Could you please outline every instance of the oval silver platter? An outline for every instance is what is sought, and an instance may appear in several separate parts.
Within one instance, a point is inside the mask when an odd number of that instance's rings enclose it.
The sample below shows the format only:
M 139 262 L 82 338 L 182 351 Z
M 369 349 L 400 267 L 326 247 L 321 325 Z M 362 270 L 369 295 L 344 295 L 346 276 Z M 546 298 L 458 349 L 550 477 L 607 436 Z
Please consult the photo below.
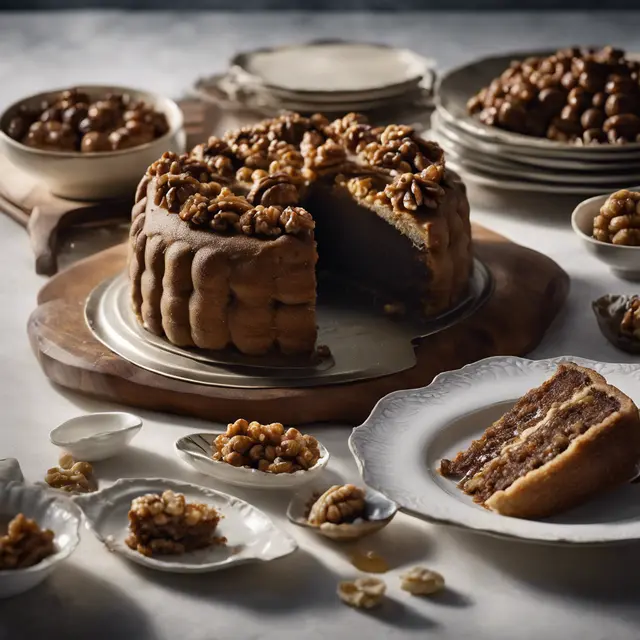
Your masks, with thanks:
M 416 364 L 414 340 L 441 331 L 467 318 L 479 309 L 490 297 L 493 287 L 492 277 L 485 265 L 476 259 L 468 296 L 455 308 L 440 316 L 421 322 L 392 319 L 383 312 L 383 305 L 374 303 L 369 296 L 360 295 L 349 287 L 335 286 L 320 279 L 317 307 L 318 343 L 329 347 L 332 356 L 324 358 L 294 357 L 271 355 L 256 358 L 243 355 L 231 349 L 218 352 L 177 347 L 145 330 L 136 319 L 130 304 L 128 281 L 124 273 L 106 280 L 95 288 L 89 296 L 85 306 L 85 318 L 88 326 L 96 338 L 117 355 L 142 368 L 164 376 L 203 385 L 246 388 L 304 387 L 346 383 L 381 377 L 412 368 Z

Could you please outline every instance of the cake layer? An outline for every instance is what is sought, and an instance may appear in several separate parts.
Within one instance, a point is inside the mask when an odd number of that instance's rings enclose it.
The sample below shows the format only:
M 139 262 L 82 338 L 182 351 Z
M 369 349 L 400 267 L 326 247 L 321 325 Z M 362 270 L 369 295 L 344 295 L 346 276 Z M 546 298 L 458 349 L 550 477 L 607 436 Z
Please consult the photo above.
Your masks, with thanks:
M 144 210 L 140 206 L 131 228 L 129 265 L 133 308 L 146 329 L 157 335 L 164 335 L 177 346 L 217 350 L 233 345 L 244 354 L 261 355 L 277 348 L 284 353 L 312 352 L 316 339 L 315 304 L 315 265 L 317 257 L 313 236 L 283 235 L 273 240 L 241 235 L 221 235 L 188 226 L 178 217 L 153 204 L 155 185 L 152 180 L 149 184 Z

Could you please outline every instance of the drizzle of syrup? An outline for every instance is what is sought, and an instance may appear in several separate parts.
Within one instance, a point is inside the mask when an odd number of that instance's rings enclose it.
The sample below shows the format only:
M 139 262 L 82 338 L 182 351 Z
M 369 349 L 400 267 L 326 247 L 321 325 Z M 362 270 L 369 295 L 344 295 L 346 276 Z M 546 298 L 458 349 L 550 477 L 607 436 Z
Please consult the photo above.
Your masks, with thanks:
M 387 562 L 384 558 L 373 551 L 355 551 L 351 556 L 351 561 L 352 565 L 362 572 L 369 573 L 385 573 L 390 570 Z

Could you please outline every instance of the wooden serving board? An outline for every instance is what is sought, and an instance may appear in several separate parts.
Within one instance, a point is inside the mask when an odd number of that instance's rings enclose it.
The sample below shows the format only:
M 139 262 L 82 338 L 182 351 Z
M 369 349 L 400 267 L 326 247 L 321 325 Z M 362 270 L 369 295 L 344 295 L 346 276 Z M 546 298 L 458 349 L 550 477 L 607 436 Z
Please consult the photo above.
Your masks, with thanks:
M 57 261 L 60 232 L 71 225 L 99 225 L 129 219 L 130 215 L 132 197 L 118 200 L 87 202 L 65 199 L 51 194 L 43 183 L 39 182 L 13 165 L 4 157 L 0 155 L 0 210 L 27 229 L 35 258 L 35 272 L 41 275 L 53 275 L 58 269 Z M 187 143 L 189 148 L 201 141 L 213 130 L 216 108 L 199 100 L 184 100 L 179 103 L 184 115 Z
M 84 321 L 84 303 L 91 290 L 103 280 L 120 272 L 125 267 L 126 247 L 122 245 L 111 248 L 75 264 L 50 280 L 39 293 L 38 306 L 29 319 L 28 330 L 32 347 L 46 375 L 54 382 L 67 388 L 141 408 L 198 417 L 219 422 L 229 422 L 241 417 L 253 420 L 294 424 L 329 421 L 357 424 L 363 421 L 380 398 L 395 390 L 427 385 L 438 373 L 487 357 L 498 355 L 524 355 L 537 345 L 566 298 L 569 286 L 568 276 L 549 258 L 516 244 L 485 228 L 473 225 L 476 254 L 492 271 L 496 287 L 489 301 L 471 317 L 459 324 L 422 340 L 417 349 L 417 365 L 412 369 L 374 380 L 312 388 L 242 389 L 208 386 L 184 382 L 146 371 L 115 355 L 94 338 Z

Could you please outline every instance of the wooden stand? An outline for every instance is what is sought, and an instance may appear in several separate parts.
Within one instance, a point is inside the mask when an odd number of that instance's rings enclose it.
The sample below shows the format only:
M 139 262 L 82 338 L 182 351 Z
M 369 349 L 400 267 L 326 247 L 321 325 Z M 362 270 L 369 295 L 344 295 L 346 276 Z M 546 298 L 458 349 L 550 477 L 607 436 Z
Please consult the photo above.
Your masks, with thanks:
M 354 383 L 313 388 L 245 389 L 206 386 L 174 380 L 142 369 L 115 355 L 94 338 L 84 321 L 83 304 L 91 290 L 104 279 L 116 274 L 125 267 L 126 246 L 114 247 L 76 264 L 53 278 L 40 291 L 37 308 L 29 319 L 28 330 L 32 347 L 46 375 L 54 382 L 72 390 L 142 408 L 204 418 L 219 422 L 232 421 L 240 417 L 267 422 L 277 421 L 290 424 L 330 421 L 358 424 L 363 421 L 380 398 L 395 390 L 427 385 L 439 372 L 456 368 L 486 357 L 498 355 L 524 355 L 537 345 L 566 298 L 569 284 L 568 276 L 549 258 L 513 243 L 497 234 L 474 224 L 474 238 L 477 255 L 489 268 L 494 276 L 495 288 L 490 300 L 470 318 L 451 328 L 422 340 L 417 349 L 417 364 L 413 369 L 377 379 Z
M 52 275 L 57 272 L 58 241 L 61 230 L 71 225 L 92 224 L 104 224 L 115 221 L 129 219 L 132 201 L 132 197 L 119 200 L 89 202 L 69 200 L 52 195 L 44 185 L 14 166 L 5 158 L 0 155 L 0 210 L 27 229 L 35 258 L 35 272 L 41 275 Z M 186 100 L 179 103 L 184 113 L 188 148 L 203 140 L 212 130 L 215 117 L 215 107 L 197 100 Z

